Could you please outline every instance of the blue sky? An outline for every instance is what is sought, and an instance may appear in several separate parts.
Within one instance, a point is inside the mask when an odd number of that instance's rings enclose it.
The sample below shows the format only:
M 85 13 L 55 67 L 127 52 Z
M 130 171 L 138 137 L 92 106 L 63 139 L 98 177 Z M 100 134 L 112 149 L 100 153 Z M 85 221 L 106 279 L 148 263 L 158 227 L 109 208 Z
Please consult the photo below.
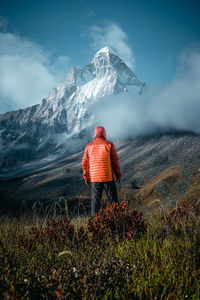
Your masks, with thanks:
M 68 71 L 72 65 L 82 66 L 90 62 L 96 51 L 107 45 L 113 48 L 132 68 L 140 80 L 155 84 L 165 84 L 172 81 L 177 71 L 180 53 L 187 47 L 200 43 L 200 0 L 184 1 L 170 0 L 166 1 L 150 0 L 112 0 L 108 1 L 84 0 L 45 0 L 41 1 L 33 0 L 1 0 L 0 11 L 0 101 L 0 112 L 15 108 L 23 107 L 40 102 L 40 98 L 46 96 L 50 90 Z M 27 99 L 31 90 L 32 96 Z

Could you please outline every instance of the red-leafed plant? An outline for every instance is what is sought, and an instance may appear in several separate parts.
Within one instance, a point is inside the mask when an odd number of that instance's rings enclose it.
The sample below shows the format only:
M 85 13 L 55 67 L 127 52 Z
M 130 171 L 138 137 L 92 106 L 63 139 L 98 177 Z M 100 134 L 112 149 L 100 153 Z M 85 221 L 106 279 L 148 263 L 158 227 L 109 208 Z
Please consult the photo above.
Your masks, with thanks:
M 177 206 L 171 210 L 167 217 L 168 222 L 176 222 L 179 220 L 188 219 L 192 216 L 197 217 L 195 216 L 200 216 L 200 206 L 194 203 L 184 201 Z
M 30 231 L 29 232 L 29 238 L 24 238 L 23 236 L 19 236 L 18 243 L 19 245 L 24 247 L 29 250 L 32 249 L 36 249 L 39 244 L 43 244 L 45 242 L 49 244 L 49 245 L 64 244 L 69 241 L 73 241 L 78 242 L 86 240 L 88 237 L 87 233 L 83 227 L 82 226 L 77 230 L 76 231 L 73 224 L 72 226 L 67 218 L 68 217 L 61 217 L 63 218 L 59 220 L 51 219 L 43 226 L 37 227 L 36 226 L 32 227 Z
M 121 238 L 126 238 L 131 239 L 137 237 L 140 233 L 145 232 L 146 228 L 142 219 L 142 212 L 138 213 L 135 209 L 129 210 L 128 209 L 124 200 L 120 204 L 113 202 L 112 204 L 108 204 L 106 208 L 101 208 L 94 218 L 90 217 L 88 221 L 88 229 L 92 234 L 94 240 L 99 240 L 106 236 L 113 236 Z

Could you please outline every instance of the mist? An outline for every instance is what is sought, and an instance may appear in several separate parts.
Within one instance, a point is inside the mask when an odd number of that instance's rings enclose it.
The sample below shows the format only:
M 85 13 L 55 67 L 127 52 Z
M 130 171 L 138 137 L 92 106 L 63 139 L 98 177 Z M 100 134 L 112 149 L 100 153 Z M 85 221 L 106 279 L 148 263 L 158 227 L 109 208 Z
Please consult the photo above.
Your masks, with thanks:
M 123 94 L 106 97 L 97 103 L 93 105 L 91 109 L 94 115 L 95 122 L 106 127 L 108 136 L 113 139 L 118 139 L 146 134 L 152 134 L 159 130 L 163 131 L 172 130 L 182 130 L 190 131 L 200 134 L 200 45 L 196 44 L 185 49 L 179 54 L 179 66 L 176 75 L 170 83 L 163 85 L 147 85 L 142 94 L 137 96 L 130 92 Z
M 0 114 L 12 110 L 21 109 L 40 103 L 41 100 L 48 95 L 49 91 L 58 84 L 59 80 L 65 75 L 66 69 L 70 63 L 70 58 L 66 56 L 59 56 L 54 58 L 54 56 L 52 52 L 45 49 L 44 47 L 37 43 L 28 39 L 12 33 L 6 32 L 0 32 Z

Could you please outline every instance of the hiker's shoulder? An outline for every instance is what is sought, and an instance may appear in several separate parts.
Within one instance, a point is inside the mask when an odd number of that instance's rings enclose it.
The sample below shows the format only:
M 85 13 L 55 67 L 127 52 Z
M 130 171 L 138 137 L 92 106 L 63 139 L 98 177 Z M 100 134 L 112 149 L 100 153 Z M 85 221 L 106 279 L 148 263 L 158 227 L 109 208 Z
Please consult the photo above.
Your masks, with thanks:
M 95 140 L 87 144 L 86 148 L 88 149 L 89 148 L 95 144 Z
M 112 148 L 114 145 L 114 143 L 110 141 L 107 141 L 107 142 Z

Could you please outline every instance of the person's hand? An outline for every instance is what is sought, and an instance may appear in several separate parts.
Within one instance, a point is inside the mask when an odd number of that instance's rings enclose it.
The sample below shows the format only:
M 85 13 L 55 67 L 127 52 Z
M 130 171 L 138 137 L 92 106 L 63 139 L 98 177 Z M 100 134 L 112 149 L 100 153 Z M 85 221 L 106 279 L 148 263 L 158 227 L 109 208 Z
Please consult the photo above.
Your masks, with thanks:
M 120 184 L 121 181 L 120 178 L 117 178 L 116 180 L 117 184 Z
M 85 183 L 87 186 L 90 186 L 90 181 L 87 179 L 86 178 Z

